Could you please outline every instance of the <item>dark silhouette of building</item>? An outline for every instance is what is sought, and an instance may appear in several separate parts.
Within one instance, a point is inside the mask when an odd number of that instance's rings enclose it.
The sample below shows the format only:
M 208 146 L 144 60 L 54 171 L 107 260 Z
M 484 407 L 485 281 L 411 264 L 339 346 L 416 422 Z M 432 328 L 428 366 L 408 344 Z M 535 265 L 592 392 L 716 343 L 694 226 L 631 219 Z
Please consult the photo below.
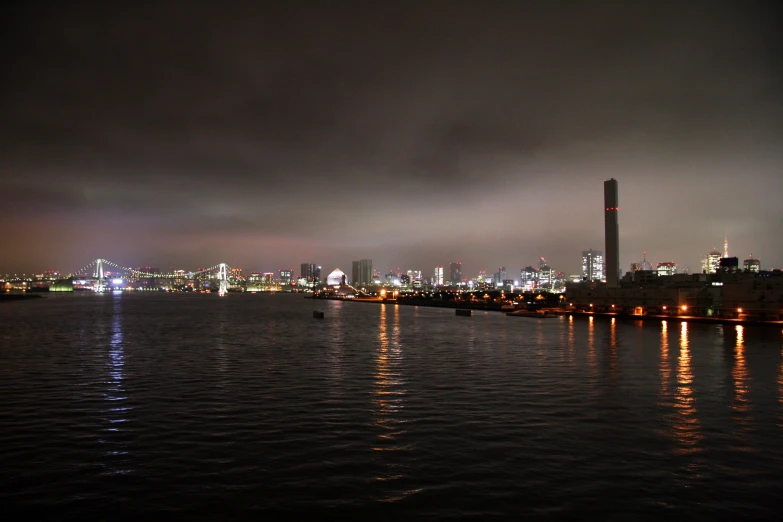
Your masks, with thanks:
M 737 271 L 739 268 L 739 259 L 736 257 L 724 257 L 719 259 L 719 269 L 726 271 Z
M 305 278 L 309 282 L 317 281 L 320 280 L 321 271 L 321 267 L 311 263 L 302 263 L 300 267 L 300 277 Z
M 362 284 L 366 285 L 372 283 L 373 272 L 372 267 L 372 260 L 366 259 L 355 261 L 352 262 L 352 284 Z
M 451 262 L 450 265 L 450 274 L 449 279 L 452 284 L 458 284 L 462 282 L 461 262 Z
M 619 232 L 618 213 L 619 209 L 618 198 L 618 183 L 614 178 L 604 181 L 605 223 L 605 248 L 606 278 L 607 286 L 614 288 L 618 286 L 620 261 L 619 260 Z

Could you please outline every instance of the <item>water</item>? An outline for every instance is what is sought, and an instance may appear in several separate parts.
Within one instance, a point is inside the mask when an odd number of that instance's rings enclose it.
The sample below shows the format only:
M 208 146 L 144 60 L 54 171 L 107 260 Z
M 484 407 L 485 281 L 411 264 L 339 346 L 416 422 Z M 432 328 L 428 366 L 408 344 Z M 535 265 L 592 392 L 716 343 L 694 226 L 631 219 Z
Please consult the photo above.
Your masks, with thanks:
M 47 299 L 0 304 L 0 504 L 26 517 L 102 519 L 153 517 L 219 520 L 257 515 L 397 521 L 407 515 L 426 520 L 588 518 L 617 520 L 777 518 L 777 499 L 783 488 L 783 333 L 779 328 L 577 319 L 530 319 L 481 312 L 460 318 L 451 310 L 302 299 L 301 295 L 56 295 Z M 312 310 L 324 310 L 326 319 L 312 319 Z

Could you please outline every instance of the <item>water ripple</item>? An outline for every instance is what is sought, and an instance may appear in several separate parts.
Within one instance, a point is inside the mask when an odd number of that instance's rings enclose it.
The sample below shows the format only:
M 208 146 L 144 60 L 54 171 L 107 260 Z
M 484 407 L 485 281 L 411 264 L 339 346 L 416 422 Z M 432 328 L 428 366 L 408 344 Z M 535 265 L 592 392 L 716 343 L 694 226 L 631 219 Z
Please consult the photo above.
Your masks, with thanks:
M 664 322 L 660 324 L 566 317 L 545 321 L 512 319 L 496 313 L 477 313 L 466 320 L 441 309 L 304 300 L 298 295 L 179 295 L 113 296 L 73 295 L 0 307 L 0 501 L 23 516 L 52 519 L 160 516 L 187 520 L 252 516 L 397 520 L 405 516 L 438 520 L 542 518 L 616 519 L 701 518 L 774 518 L 783 481 L 783 336 L 776 330 Z M 313 308 L 325 311 L 324 320 L 312 320 Z

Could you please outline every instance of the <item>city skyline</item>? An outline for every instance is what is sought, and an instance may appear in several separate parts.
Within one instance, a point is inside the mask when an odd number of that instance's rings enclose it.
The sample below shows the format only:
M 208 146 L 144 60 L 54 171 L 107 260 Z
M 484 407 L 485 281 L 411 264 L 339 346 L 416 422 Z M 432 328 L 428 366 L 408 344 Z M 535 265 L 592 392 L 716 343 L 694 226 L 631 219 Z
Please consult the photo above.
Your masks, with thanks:
M 422 270 L 426 275 L 459 259 L 464 278 L 505 265 L 513 275 L 543 256 L 554 270 L 576 275 L 584 249 L 605 250 L 601 182 L 614 177 L 620 185 L 619 267 L 623 273 L 646 252 L 652 264 L 671 261 L 699 272 L 701 258 L 729 238 L 731 256 L 760 258 L 764 269 L 783 267 L 781 151 L 783 99 L 775 19 L 760 3 L 695 5 L 541 7 L 467 4 L 458 6 L 403 4 L 354 10 L 345 5 L 266 7 L 243 12 L 161 7 L 141 9 L 50 7 L 43 16 L 33 7 L 17 7 L 4 19 L 5 62 L 11 73 L 2 86 L 0 145 L 0 232 L 3 238 L 0 273 L 76 270 L 98 256 L 126 263 L 191 269 L 224 261 L 248 271 L 276 271 L 309 263 L 350 272 L 353 260 L 371 259 L 374 266 Z
M 668 265 L 681 266 L 680 270 L 692 273 L 704 272 L 706 262 L 717 254 L 721 257 L 736 257 L 741 265 L 745 261 L 757 262 L 762 270 L 772 270 L 778 267 L 769 266 L 753 253 L 744 256 L 728 252 L 728 238 L 724 238 L 723 253 L 715 248 L 710 249 L 710 254 L 704 253 L 700 260 L 690 265 L 671 260 L 647 261 L 647 252 L 643 252 L 644 263 L 631 261 L 627 267 L 620 267 L 620 275 L 637 270 L 656 270 L 655 266 Z M 316 263 L 299 263 L 300 268 L 298 272 L 292 268 L 274 268 L 268 265 L 244 267 L 229 263 L 233 270 L 238 270 L 246 274 L 253 273 L 257 274 L 278 272 L 285 270 L 291 271 L 297 277 L 314 277 L 321 273 L 322 266 Z M 181 266 L 151 263 L 119 263 L 119 267 L 124 267 L 142 272 L 165 273 L 176 271 L 205 271 L 204 266 L 192 263 Z M 601 275 L 596 280 L 605 280 L 604 273 L 606 267 L 601 250 L 582 251 L 579 266 L 573 271 L 563 270 L 558 267 L 553 267 L 554 273 L 561 273 L 567 277 L 580 274 L 588 280 L 593 280 L 593 275 L 585 276 L 585 261 L 588 251 L 597 254 L 601 267 Z M 84 267 L 72 270 L 58 268 L 53 265 L 46 269 L 11 271 L 3 271 L 0 266 L 0 275 L 21 274 L 33 275 L 55 272 L 63 275 L 76 274 Z M 451 271 L 456 265 L 463 280 L 475 279 L 486 273 L 487 268 L 483 266 L 467 272 L 462 271 L 462 262 L 451 262 L 447 280 L 452 281 Z M 423 271 L 421 266 L 408 266 L 403 263 L 404 268 L 392 269 L 387 265 L 383 272 L 401 274 L 412 270 Z M 518 270 L 501 265 L 499 269 L 504 270 L 516 277 L 517 272 L 522 272 L 531 267 L 532 263 L 521 263 Z M 379 277 L 384 274 L 372 269 L 372 259 L 362 259 L 362 263 L 369 262 L 370 271 L 378 272 Z M 542 255 L 539 259 L 539 264 L 548 263 Z M 354 260 L 351 264 L 354 270 L 358 261 Z M 437 264 L 434 268 L 442 268 L 444 264 Z M 713 261 L 712 268 L 717 265 L 717 261 Z M 335 265 L 334 269 L 340 269 L 340 265 Z

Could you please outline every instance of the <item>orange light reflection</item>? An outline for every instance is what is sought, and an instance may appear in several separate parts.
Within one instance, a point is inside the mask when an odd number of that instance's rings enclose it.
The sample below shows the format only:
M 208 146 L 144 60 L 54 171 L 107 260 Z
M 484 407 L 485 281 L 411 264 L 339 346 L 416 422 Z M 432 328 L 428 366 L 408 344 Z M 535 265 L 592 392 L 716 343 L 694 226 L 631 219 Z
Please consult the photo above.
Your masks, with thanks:
M 751 405 L 749 401 L 750 383 L 745 357 L 744 328 L 742 325 L 736 325 L 736 341 L 734 353 L 734 366 L 732 370 L 732 376 L 734 384 L 734 397 L 730 406 L 733 413 L 733 417 L 739 428 L 738 434 L 746 434 L 750 427 L 751 421 Z M 750 444 L 745 444 L 742 449 L 751 450 Z
M 402 428 L 405 422 L 395 415 L 404 407 L 404 396 L 406 395 L 405 382 L 402 376 L 403 355 L 400 343 L 400 305 L 389 306 L 380 304 L 380 311 L 374 395 L 372 402 L 374 406 L 374 426 L 379 429 L 378 440 L 372 449 L 377 453 L 377 458 L 385 464 L 386 471 L 377 476 L 375 480 L 388 482 L 405 478 L 404 470 L 394 457 L 395 453 L 406 448 L 399 443 L 399 437 L 405 432 Z M 408 495 L 386 498 L 380 500 L 388 502 L 399 500 Z M 389 328 L 387 315 L 390 311 L 393 315 L 392 324 Z
M 700 452 L 699 442 L 704 438 L 700 431 L 701 427 L 697 415 L 697 411 L 692 389 L 693 377 L 691 366 L 691 357 L 688 336 L 688 322 L 681 323 L 680 344 L 677 371 L 677 385 L 674 398 L 674 406 L 679 414 L 674 418 L 673 423 L 674 436 L 680 444 L 677 454 L 690 454 Z

